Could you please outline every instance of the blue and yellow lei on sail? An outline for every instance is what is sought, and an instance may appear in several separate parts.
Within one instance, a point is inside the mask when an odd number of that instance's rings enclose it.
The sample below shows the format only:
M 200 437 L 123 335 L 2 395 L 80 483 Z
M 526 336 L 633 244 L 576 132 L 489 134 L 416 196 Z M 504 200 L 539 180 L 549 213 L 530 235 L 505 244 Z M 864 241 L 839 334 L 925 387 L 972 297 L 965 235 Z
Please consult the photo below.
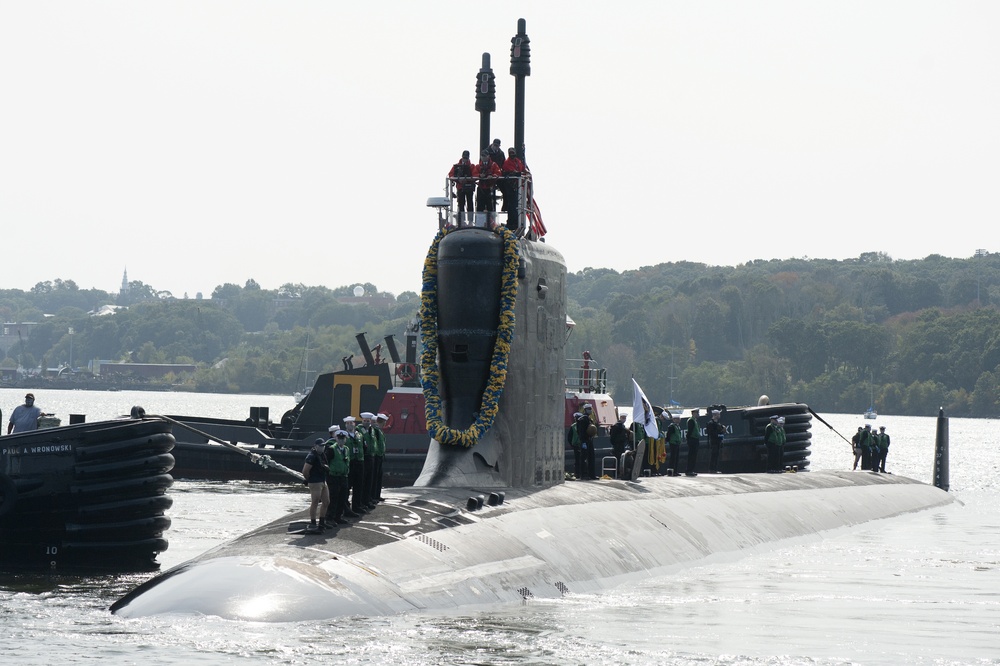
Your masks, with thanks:
M 498 403 L 505 384 L 511 343 L 515 322 L 514 308 L 517 294 L 518 247 L 515 234 L 501 225 L 495 230 L 504 242 L 504 266 L 502 274 L 499 324 L 491 364 L 490 375 L 475 422 L 465 430 L 458 430 L 447 427 L 442 421 L 439 382 L 437 321 L 438 309 L 438 252 L 440 241 L 448 232 L 444 230 L 438 232 L 429 249 L 423 268 L 420 323 L 422 345 L 421 362 L 421 380 L 425 401 L 425 414 L 428 433 L 441 444 L 461 445 L 467 448 L 474 446 L 482 435 L 493 425 L 499 407 Z

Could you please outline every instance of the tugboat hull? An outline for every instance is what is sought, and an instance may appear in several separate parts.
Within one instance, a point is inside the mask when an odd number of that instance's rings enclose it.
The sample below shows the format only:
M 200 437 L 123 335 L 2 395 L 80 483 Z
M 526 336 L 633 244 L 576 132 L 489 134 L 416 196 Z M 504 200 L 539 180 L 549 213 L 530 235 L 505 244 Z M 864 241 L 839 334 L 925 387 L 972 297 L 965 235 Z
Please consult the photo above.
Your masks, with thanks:
M 4 437 L 0 452 L 0 570 L 7 572 L 91 573 L 156 571 L 160 566 L 154 558 L 168 547 L 164 534 L 171 524 L 165 513 L 173 501 L 165 495 L 173 480 L 169 473 L 172 468 L 174 439 L 169 424 L 159 420 L 119 420 L 52 428 Z

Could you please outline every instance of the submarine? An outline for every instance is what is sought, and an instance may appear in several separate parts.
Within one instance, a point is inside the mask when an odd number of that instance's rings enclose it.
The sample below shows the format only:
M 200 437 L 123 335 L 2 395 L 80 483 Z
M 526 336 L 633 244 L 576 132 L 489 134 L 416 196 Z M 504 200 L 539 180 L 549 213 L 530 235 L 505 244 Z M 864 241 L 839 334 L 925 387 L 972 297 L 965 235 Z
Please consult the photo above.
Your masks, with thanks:
M 430 443 L 424 465 L 413 486 L 389 490 L 384 501 L 356 522 L 318 534 L 305 534 L 306 512 L 273 521 L 148 580 L 115 602 L 110 610 L 124 619 L 166 614 L 197 614 L 252 621 L 294 621 L 472 608 L 599 592 L 722 558 L 736 558 L 837 529 L 949 504 L 953 499 L 943 489 L 899 476 L 813 470 L 786 474 L 745 473 L 565 482 L 563 361 L 566 338 L 566 265 L 562 255 L 547 242 L 533 206 L 532 175 L 520 174 L 505 189 L 507 212 L 456 210 L 452 196 L 428 200 L 438 212 L 438 227 L 424 264 L 420 315 L 422 388 Z M 515 80 L 515 145 L 524 159 L 524 80 L 530 73 L 530 44 L 523 18 L 511 43 L 511 73 Z M 495 110 L 495 81 L 486 53 L 476 79 L 476 108 L 480 113 L 480 149 L 489 143 L 489 114 Z

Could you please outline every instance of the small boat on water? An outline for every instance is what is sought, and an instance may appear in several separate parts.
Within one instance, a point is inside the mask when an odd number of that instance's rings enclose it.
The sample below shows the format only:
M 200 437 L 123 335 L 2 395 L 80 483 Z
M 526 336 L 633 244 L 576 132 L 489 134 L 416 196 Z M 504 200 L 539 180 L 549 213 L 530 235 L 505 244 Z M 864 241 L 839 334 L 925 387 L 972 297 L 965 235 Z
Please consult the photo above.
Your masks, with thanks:
M 171 454 L 174 443 L 170 424 L 161 420 L 122 419 L 41 429 L 0 438 L 0 568 L 1 572 L 96 573 L 146 572 L 159 569 L 155 556 L 168 548 L 164 534 L 171 522 L 165 513 L 173 502 L 165 493 L 174 481 L 169 473 L 175 462 Z
M 863 417 L 866 419 L 870 419 L 872 420 L 877 419 L 877 413 L 874 407 L 875 406 L 871 406 L 864 412 Z

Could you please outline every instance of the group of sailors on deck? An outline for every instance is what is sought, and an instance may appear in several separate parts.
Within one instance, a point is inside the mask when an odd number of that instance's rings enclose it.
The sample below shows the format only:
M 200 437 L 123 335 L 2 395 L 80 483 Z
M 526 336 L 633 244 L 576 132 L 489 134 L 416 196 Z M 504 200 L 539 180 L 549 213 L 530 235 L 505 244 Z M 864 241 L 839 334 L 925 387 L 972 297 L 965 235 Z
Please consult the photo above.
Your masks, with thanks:
M 447 176 L 455 181 L 455 195 L 458 201 L 459 215 L 496 211 L 496 194 L 498 189 L 502 197 L 503 205 L 502 212 L 508 212 L 507 228 L 516 228 L 518 215 L 517 204 L 518 177 L 530 172 L 513 147 L 509 148 L 505 157 L 500 139 L 494 139 L 491 145 L 482 151 L 478 163 L 472 163 L 469 150 L 463 151 L 461 159 L 453 165 Z
M 360 518 L 382 502 L 383 465 L 386 447 L 386 437 L 383 429 L 388 420 L 387 414 L 362 412 L 360 425 L 353 416 L 344 417 L 342 426 L 334 424 L 329 427 L 329 439 L 317 438 L 305 461 L 302 472 L 304 480 L 310 491 L 310 522 L 304 531 L 317 534 L 325 529 L 349 524 L 348 518 Z
M 872 430 L 871 423 L 860 426 L 851 441 L 854 455 L 853 469 L 857 470 L 860 461 L 862 470 L 866 470 L 878 473 L 886 473 L 885 465 L 891 437 L 885 432 L 885 426 L 880 426 L 878 433 Z

